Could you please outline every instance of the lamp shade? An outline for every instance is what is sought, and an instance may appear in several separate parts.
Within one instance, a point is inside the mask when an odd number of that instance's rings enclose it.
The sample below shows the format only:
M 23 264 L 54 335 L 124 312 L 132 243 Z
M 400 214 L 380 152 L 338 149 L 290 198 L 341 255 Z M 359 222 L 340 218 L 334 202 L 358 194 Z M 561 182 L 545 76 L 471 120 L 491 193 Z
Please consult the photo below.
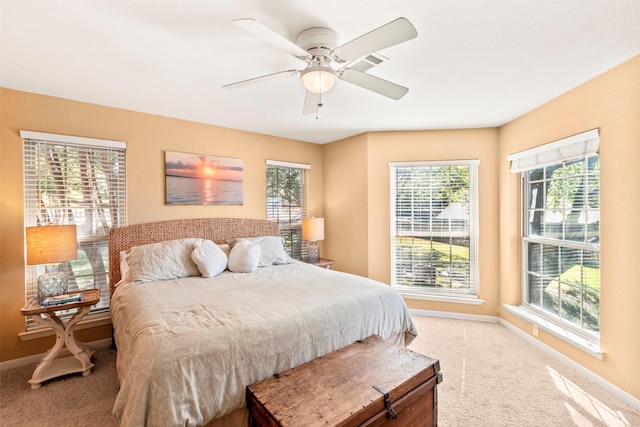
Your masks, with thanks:
M 27 264 L 32 265 L 40 264 L 59 263 L 65 261 L 77 259 L 77 250 L 76 225 L 48 225 L 46 226 L 35 226 L 26 228 Z
M 312 241 L 323 240 L 324 238 L 324 218 L 304 218 L 302 221 L 302 240 Z

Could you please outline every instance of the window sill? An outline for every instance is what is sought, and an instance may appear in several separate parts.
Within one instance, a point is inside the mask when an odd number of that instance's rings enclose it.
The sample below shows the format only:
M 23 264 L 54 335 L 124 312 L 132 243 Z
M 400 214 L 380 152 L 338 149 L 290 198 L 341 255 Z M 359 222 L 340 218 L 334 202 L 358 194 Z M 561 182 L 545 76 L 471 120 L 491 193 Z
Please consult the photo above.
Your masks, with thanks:
M 405 292 L 407 291 L 398 290 L 398 291 L 402 297 L 407 299 L 422 300 L 441 302 L 464 304 L 476 305 L 480 305 L 484 304 L 484 300 L 478 298 L 474 296 L 467 296 L 463 297 L 461 296 L 439 295 Z
M 94 327 L 111 324 L 110 314 L 92 317 L 92 318 L 81 320 L 75 327 L 75 331 L 92 328 Z M 52 328 L 40 327 L 17 334 L 22 341 L 28 341 L 56 335 Z
M 503 306 L 507 311 L 524 320 L 529 322 L 543 330 L 578 348 L 600 360 L 604 359 L 604 354 L 601 349 L 599 343 L 591 341 L 584 337 L 578 335 L 538 314 L 527 308 L 519 305 L 510 305 L 504 304 Z

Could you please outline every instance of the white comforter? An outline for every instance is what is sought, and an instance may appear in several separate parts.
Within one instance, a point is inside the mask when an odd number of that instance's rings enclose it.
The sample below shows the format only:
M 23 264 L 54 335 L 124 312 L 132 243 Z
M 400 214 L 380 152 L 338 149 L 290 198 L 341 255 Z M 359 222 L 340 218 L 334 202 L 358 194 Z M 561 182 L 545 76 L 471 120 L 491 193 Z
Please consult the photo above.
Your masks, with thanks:
M 404 345 L 408 344 L 417 334 L 405 304 L 397 292 L 384 284 L 354 275 L 323 269 L 299 262 L 290 264 L 260 268 L 254 273 L 224 273 L 218 277 L 207 279 L 197 277 L 140 284 L 121 284 L 113 295 L 111 310 L 118 350 L 117 363 L 120 387 L 113 411 L 118 422 L 125 426 L 188 426 L 201 425 L 245 406 L 245 390 L 248 385 L 374 334 Z

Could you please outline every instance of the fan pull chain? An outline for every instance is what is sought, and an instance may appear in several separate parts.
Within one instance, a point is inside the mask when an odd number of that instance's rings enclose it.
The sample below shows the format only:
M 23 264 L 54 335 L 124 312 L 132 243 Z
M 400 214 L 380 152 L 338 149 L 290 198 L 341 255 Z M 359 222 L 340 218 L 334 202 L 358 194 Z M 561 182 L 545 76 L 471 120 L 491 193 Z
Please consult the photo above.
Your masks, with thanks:
M 317 105 L 316 112 L 316 120 L 320 119 L 319 118 L 319 113 L 320 107 L 322 107 L 323 106 L 322 101 L 322 92 L 320 92 L 319 95 L 319 101 Z
M 320 87 L 318 102 L 316 110 L 316 120 L 320 119 L 319 118 L 319 111 L 322 106 L 322 78 L 320 78 L 319 83 L 319 89 Z
M 316 120 L 320 119 L 319 118 L 319 110 L 321 106 L 322 108 L 322 84 L 323 80 L 321 76 L 321 74 L 318 75 L 320 75 L 319 82 L 319 95 L 318 102 L 316 110 Z M 320 63 L 318 63 L 318 68 L 320 74 Z

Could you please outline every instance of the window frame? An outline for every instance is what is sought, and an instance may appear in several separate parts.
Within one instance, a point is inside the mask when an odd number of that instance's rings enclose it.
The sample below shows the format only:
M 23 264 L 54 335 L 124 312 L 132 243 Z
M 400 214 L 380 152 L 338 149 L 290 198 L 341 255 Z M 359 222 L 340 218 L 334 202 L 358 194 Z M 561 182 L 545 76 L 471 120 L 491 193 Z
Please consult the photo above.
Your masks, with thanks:
M 481 305 L 484 301 L 478 297 L 480 289 L 478 254 L 479 230 L 478 173 L 480 161 L 476 159 L 465 160 L 429 161 L 407 162 L 389 162 L 390 174 L 390 214 L 391 286 L 399 291 L 401 295 L 408 298 Z M 464 237 L 469 239 L 469 287 L 465 289 L 441 288 L 430 286 L 403 285 L 398 283 L 396 239 L 399 235 L 398 231 L 397 200 L 398 195 L 397 178 L 397 169 L 409 167 L 440 167 L 443 166 L 469 166 L 468 201 L 469 205 L 468 210 L 468 232 Z M 456 232 L 452 230 L 448 236 L 439 236 L 452 239 L 455 237 Z M 450 200 L 446 203 L 450 205 L 454 202 Z M 452 264 L 452 257 L 448 262 Z
M 302 239 L 302 219 L 308 217 L 309 172 L 312 167 L 308 164 L 271 160 L 266 160 L 266 199 L 267 219 L 273 221 L 278 222 L 281 236 L 284 238 L 284 245 L 287 252 L 292 258 L 301 260 L 306 258 L 308 242 Z M 269 175 L 270 170 L 274 168 L 284 170 L 294 170 L 301 175 L 301 184 L 300 193 L 298 197 L 300 204 L 293 207 L 299 207 L 300 212 L 296 215 L 291 206 L 284 208 L 281 204 L 277 209 L 275 204 L 271 203 L 269 194 L 271 193 Z M 285 214 L 288 218 L 280 218 L 281 213 Z
M 599 343 L 600 335 L 600 324 L 597 333 L 589 330 L 563 318 L 560 314 L 556 315 L 544 309 L 529 301 L 530 290 L 529 275 L 536 275 L 540 272 L 529 270 L 529 244 L 539 244 L 545 247 L 556 247 L 561 253 L 563 249 L 586 251 L 597 254 L 599 267 L 600 265 L 600 246 L 587 243 L 582 243 L 564 239 L 557 239 L 540 236 L 530 235 L 528 224 L 528 187 L 529 183 L 527 170 L 521 173 L 521 195 L 522 218 L 521 237 L 522 241 L 521 254 L 521 289 L 522 293 L 521 304 L 525 309 L 532 311 L 546 320 L 591 343 Z M 581 304 L 582 306 L 585 290 L 585 285 L 581 284 Z M 599 298 L 601 294 L 601 281 L 599 281 L 598 292 Z M 546 213 L 549 209 L 545 203 L 542 208 Z M 579 265 L 584 268 L 585 261 L 581 260 Z M 543 181 L 547 183 L 549 179 L 545 177 Z M 584 161 L 594 156 L 587 156 Z M 602 232 L 598 231 L 598 238 Z M 543 264 L 540 269 L 545 269 Z M 600 303 L 597 308 L 600 309 Z M 552 166 L 557 164 L 547 165 Z
M 521 246 L 520 265 L 520 288 L 521 296 L 518 306 L 505 305 L 507 310 L 598 358 L 603 356 L 600 347 L 600 330 L 596 333 L 578 325 L 529 302 L 529 244 L 549 245 L 570 250 L 590 251 L 597 254 L 599 268 L 601 272 L 600 255 L 600 246 L 585 242 L 552 238 L 547 236 L 531 236 L 529 230 L 529 184 L 527 175 L 529 171 L 581 160 L 585 162 L 584 176 L 589 177 L 588 159 L 598 155 L 599 139 L 598 128 L 588 131 L 511 155 L 507 157 L 511 164 L 510 172 L 519 174 L 520 188 L 520 196 L 519 200 L 521 224 L 520 231 Z M 546 201 L 541 208 L 537 206 L 530 210 L 541 210 L 546 213 L 549 209 Z M 588 212 L 596 211 L 585 202 L 581 209 Z M 602 283 L 599 279 L 598 291 L 600 299 L 602 292 Z M 545 183 L 550 180 L 545 173 L 541 181 Z M 584 267 L 584 258 L 580 257 L 580 265 Z M 601 210 L 600 202 L 598 202 L 598 218 Z M 598 242 L 602 231 L 598 229 Z M 572 205 L 570 211 L 577 211 Z M 602 305 L 598 304 L 598 314 Z M 581 307 L 584 302 L 581 296 Z M 601 173 L 598 171 L 598 181 Z
M 124 142 L 36 132 L 21 130 L 23 160 L 24 222 L 25 227 L 51 223 L 74 224 L 78 225 L 78 251 L 85 259 L 62 263 L 61 268 L 68 273 L 72 273 L 74 285 L 81 289 L 96 287 L 96 277 L 100 275 L 101 303 L 93 306 L 85 318 L 85 322 L 110 313 L 108 249 L 108 231 L 112 226 L 126 226 L 126 146 Z M 76 162 L 67 168 L 66 160 L 60 163 L 55 186 L 64 181 L 64 192 L 63 203 L 53 206 L 48 206 L 42 202 L 41 189 L 46 184 L 41 181 L 38 166 L 42 158 L 41 150 L 50 150 L 75 156 Z M 25 255 L 25 302 L 37 295 L 37 277 L 44 272 L 44 265 L 27 265 Z M 87 200 L 85 192 L 87 183 L 95 185 L 90 190 L 106 193 L 110 201 L 115 193 L 114 204 L 109 204 L 107 208 L 95 204 L 95 196 L 92 191 Z M 28 332 L 45 329 L 27 316 L 25 327 Z M 82 201 L 68 196 L 74 191 L 70 185 L 82 185 Z M 83 168 L 78 175 L 65 175 L 69 169 L 91 166 L 94 173 L 90 175 Z M 60 317 L 66 321 L 75 313 L 77 309 L 62 311 Z M 116 173 L 107 177 L 102 169 L 105 163 Z M 81 183 L 69 184 L 77 177 L 84 177 Z M 54 179 L 50 168 L 47 172 L 47 180 Z M 102 155 L 98 161 L 89 160 L 96 154 Z M 90 266 L 90 271 L 81 272 L 83 267 Z M 89 206 L 85 205 L 86 200 L 92 201 Z

